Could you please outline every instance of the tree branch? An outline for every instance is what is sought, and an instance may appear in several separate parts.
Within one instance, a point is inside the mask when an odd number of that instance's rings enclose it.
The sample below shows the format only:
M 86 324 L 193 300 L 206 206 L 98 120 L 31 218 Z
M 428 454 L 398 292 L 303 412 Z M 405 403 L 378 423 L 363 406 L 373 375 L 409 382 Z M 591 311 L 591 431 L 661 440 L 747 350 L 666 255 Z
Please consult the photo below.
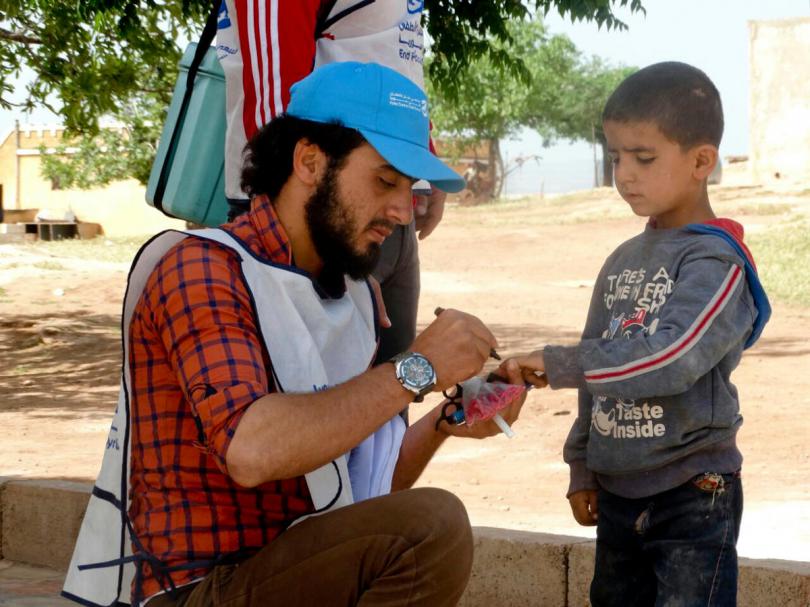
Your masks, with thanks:
M 15 32 L 0 28 L 0 39 L 8 40 L 25 44 L 44 44 L 41 39 L 30 36 L 23 33 Z
M 10 101 L 4 97 L 0 96 L 0 107 L 3 107 L 5 109 L 9 109 L 13 107 L 24 108 L 29 105 L 24 102 L 18 103 Z

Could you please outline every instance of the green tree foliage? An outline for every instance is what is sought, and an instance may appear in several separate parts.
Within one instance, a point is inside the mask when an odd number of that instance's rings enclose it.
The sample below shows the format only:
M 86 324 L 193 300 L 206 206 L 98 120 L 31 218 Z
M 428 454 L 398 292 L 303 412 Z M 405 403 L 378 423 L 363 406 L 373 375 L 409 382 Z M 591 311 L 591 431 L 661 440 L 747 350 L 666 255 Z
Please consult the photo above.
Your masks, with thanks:
M 1 109 L 45 107 L 60 114 L 70 135 L 98 138 L 100 118 L 108 118 L 128 124 L 116 144 L 106 134 L 101 149 L 111 150 L 133 160 L 130 174 L 144 180 L 143 159 L 154 154 L 157 138 L 177 76 L 180 53 L 177 39 L 196 40 L 212 4 L 207 0 L 0 0 L 0 105 Z M 616 6 L 643 11 L 641 0 L 425 0 L 426 23 L 433 39 L 430 75 L 449 96 L 457 90 L 459 68 L 478 58 L 485 57 L 495 67 L 527 81 L 529 72 L 520 55 L 512 49 L 513 39 L 507 24 L 532 12 L 556 10 L 571 20 L 588 19 L 608 28 L 625 27 L 613 12 Z M 110 171 L 94 166 L 91 157 L 77 154 L 58 157 L 69 163 L 82 162 L 90 174 L 109 175 Z M 45 164 L 67 177 L 73 171 L 78 183 L 102 185 L 91 178 L 78 178 L 79 167 L 58 169 L 57 157 Z M 15 90 L 14 83 L 25 67 L 34 72 L 34 79 L 23 92 Z M 106 153 L 98 151 L 96 163 L 107 163 Z M 92 144 L 78 142 L 78 148 L 91 150 Z
M 603 141 L 600 118 L 603 105 L 614 87 L 635 68 L 611 67 L 598 58 L 584 58 L 567 36 L 550 34 L 540 20 L 514 20 L 508 26 L 510 51 L 519 54 L 526 70 L 525 75 L 501 69 L 487 54 L 457 70 L 454 90 L 438 86 L 432 75 L 428 80 L 428 89 L 431 102 L 431 117 L 438 132 L 453 143 L 447 149 L 452 156 L 485 143 L 489 152 L 488 165 L 494 167 L 492 195 L 498 196 L 505 171 L 500 151 L 501 140 L 515 135 L 522 127 L 531 128 L 541 135 L 546 146 L 557 139 Z M 506 43 L 494 39 L 491 44 L 496 48 Z
M 72 141 L 64 142 L 51 151 L 40 145 L 41 173 L 64 189 L 71 188 L 87 189 L 105 185 L 113 181 L 135 178 L 142 183 L 147 183 L 156 151 L 156 144 L 160 135 L 160 124 L 156 120 L 145 121 L 133 115 L 132 120 L 121 127 L 102 128 L 94 135 L 79 136 Z
M 206 14 L 200 6 L 173 1 L 149 0 L 145 2 L 109 0 L 0 0 L 0 107 L 8 109 L 14 106 L 27 110 L 40 106 L 60 114 L 70 132 L 96 134 L 101 117 L 117 116 L 127 118 L 142 108 L 157 104 L 165 107 L 171 99 L 180 53 L 176 40 L 182 35 L 195 39 Z M 35 75 L 20 100 L 20 91 L 14 91 L 14 82 L 24 68 L 30 69 Z
M 601 116 L 603 107 L 609 96 L 619 83 L 636 70 L 636 67 L 612 66 L 599 57 L 590 57 L 579 62 L 571 72 L 566 82 L 558 88 L 558 103 L 543 103 L 538 96 L 533 96 L 532 100 L 535 104 L 535 110 L 529 113 L 535 116 L 545 116 L 545 129 L 551 124 L 556 137 L 572 140 L 585 140 L 600 146 L 602 151 L 602 165 L 603 185 L 612 186 L 612 166 L 606 147 L 606 140 L 601 127 Z M 526 125 L 541 131 L 543 126 L 537 125 L 530 119 Z
M 126 177 L 134 177 L 145 183 L 177 76 L 180 51 L 177 42 L 178 37 L 196 38 L 207 13 L 200 5 L 170 0 L 125 1 L 109 0 L 0 0 L 0 109 L 44 107 L 60 115 L 66 129 L 67 143 L 43 160 L 43 174 L 66 187 L 91 187 Z M 24 91 L 15 90 L 14 84 L 25 68 L 33 72 L 33 78 Z M 103 119 L 126 124 L 124 130 L 100 131 L 99 122 Z M 76 152 L 65 156 L 66 147 L 78 147 Z
M 453 89 L 439 85 L 432 69 L 435 58 L 428 59 L 429 76 L 427 83 L 428 96 L 431 101 L 431 118 L 440 136 L 447 135 L 444 151 L 449 151 L 451 155 L 459 155 L 461 150 L 474 148 L 484 141 L 489 154 L 488 167 L 495 167 L 493 195 L 498 196 L 504 170 L 500 147 L 500 141 L 515 135 L 523 126 L 530 125 L 548 139 L 554 135 L 545 117 L 534 113 L 538 109 L 545 110 L 558 103 L 556 91 L 565 84 L 565 74 L 570 73 L 576 60 L 576 50 L 568 38 L 549 34 L 540 20 L 530 21 L 515 20 L 508 27 L 510 42 L 495 40 L 492 44 L 496 51 L 495 55 L 509 43 L 509 51 L 522 58 L 525 74 L 506 70 L 488 54 L 456 70 L 457 79 Z
M 426 26 L 433 40 L 430 51 L 434 59 L 428 67 L 429 76 L 438 88 L 442 89 L 445 96 L 454 99 L 458 93 L 459 71 L 478 59 L 485 58 L 495 67 L 527 82 L 529 78 L 529 70 L 522 55 L 516 52 L 514 33 L 509 26 L 510 22 L 526 20 L 555 11 L 562 17 L 574 21 L 593 21 L 600 27 L 611 29 L 626 29 L 626 25 L 614 13 L 614 6 L 627 7 L 633 12 L 644 11 L 641 0 L 425 0 Z

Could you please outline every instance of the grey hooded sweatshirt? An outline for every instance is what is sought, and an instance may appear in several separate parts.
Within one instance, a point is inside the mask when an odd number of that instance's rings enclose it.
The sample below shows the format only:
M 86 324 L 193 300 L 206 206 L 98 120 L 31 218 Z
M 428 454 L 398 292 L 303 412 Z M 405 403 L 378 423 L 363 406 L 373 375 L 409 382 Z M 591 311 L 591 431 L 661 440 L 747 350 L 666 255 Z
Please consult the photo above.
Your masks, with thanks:
M 742 422 L 736 388 L 729 379 L 745 348 L 754 342 L 771 312 L 748 251 L 742 243 L 742 226 L 728 219 L 673 229 L 656 229 L 648 225 L 644 232 L 619 246 L 606 261 L 597 278 L 582 339 L 576 346 L 548 346 L 544 351 L 546 372 L 551 388 L 579 388 L 578 414 L 564 446 L 564 458 L 571 470 L 569 493 L 599 487 L 628 498 L 644 497 L 670 489 L 703 472 L 731 473 L 741 468 L 742 457 L 736 445 L 736 434 Z

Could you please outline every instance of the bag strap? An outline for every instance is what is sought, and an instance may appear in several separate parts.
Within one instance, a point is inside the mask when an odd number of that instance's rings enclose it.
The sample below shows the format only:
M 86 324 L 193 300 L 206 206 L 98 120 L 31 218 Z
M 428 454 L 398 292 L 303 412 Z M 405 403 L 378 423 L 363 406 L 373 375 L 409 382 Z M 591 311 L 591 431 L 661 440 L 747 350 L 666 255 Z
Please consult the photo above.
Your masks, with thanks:
M 321 33 L 342 19 L 359 10 L 369 5 L 373 4 L 376 0 L 360 0 L 355 4 L 343 10 L 325 21 L 322 25 Z M 331 3 L 333 8 L 336 0 Z
M 223 0 L 213 0 L 212 8 L 196 48 L 195 54 L 187 74 L 185 91 L 174 127 L 160 173 L 154 196 L 154 207 L 168 215 L 163 207 L 163 197 L 168 180 L 171 165 L 180 132 L 186 115 L 193 91 L 194 84 L 198 70 L 213 40 L 217 30 L 218 17 Z
M 315 39 L 321 38 L 328 26 L 328 22 L 329 16 L 338 0 L 323 0 L 318 10 L 316 22 Z

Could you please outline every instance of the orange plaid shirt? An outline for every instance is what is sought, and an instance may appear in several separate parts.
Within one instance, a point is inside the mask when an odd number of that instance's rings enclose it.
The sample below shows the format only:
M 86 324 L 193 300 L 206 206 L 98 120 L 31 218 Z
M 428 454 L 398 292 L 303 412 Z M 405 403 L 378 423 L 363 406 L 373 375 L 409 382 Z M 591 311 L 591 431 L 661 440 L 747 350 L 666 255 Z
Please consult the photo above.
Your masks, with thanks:
M 210 561 L 236 551 L 258 549 L 272 541 L 292 521 L 314 509 L 303 477 L 270 482 L 251 489 L 239 486 L 224 472 L 227 450 L 243 413 L 255 400 L 274 390 L 268 378 L 269 358 L 260 338 L 254 311 L 236 253 L 215 242 L 189 237 L 172 248 L 155 267 L 137 304 L 129 327 L 131 387 L 131 504 L 129 513 L 136 536 L 145 550 L 168 566 L 180 566 L 197 561 Z M 289 241 L 268 200 L 256 199 L 250 212 L 223 227 L 259 258 L 279 264 L 293 265 Z M 143 564 L 143 597 L 148 597 L 164 589 L 151 567 Z M 211 566 L 177 571 L 170 575 L 176 586 L 206 575 Z

